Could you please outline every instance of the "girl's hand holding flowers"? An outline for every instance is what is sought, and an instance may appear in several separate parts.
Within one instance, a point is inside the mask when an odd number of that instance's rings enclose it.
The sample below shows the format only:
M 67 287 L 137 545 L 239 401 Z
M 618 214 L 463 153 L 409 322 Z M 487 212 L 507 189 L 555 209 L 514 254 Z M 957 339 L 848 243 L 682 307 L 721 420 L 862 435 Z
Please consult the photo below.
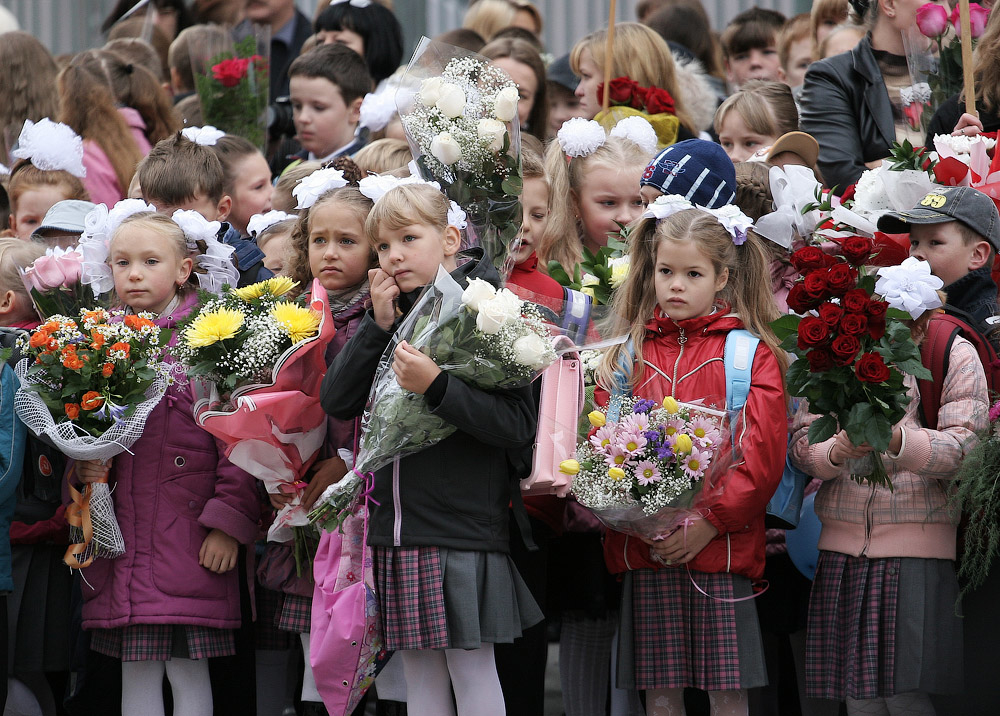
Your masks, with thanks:
M 96 460 L 80 460 L 75 463 L 75 468 L 79 478 L 82 483 L 93 483 L 106 481 L 110 472 L 111 460 L 106 461 Z
M 682 525 L 662 540 L 643 539 L 650 545 L 650 553 L 653 558 L 668 565 L 679 565 L 688 563 L 698 555 L 719 533 L 716 527 L 704 519 L 693 519 L 686 528 Z
M 395 349 L 392 367 L 399 385 L 403 388 L 417 394 L 424 394 L 433 382 L 441 372 L 439 366 L 430 358 L 403 340 Z
M 341 457 L 333 457 L 316 463 L 316 469 L 302 495 L 301 503 L 305 510 L 310 510 L 320 495 L 331 485 L 343 478 L 348 471 L 348 467 Z
M 222 574 L 231 570 L 236 566 L 239 546 L 237 540 L 218 529 L 212 529 L 202 544 L 199 555 L 199 565 L 217 574 Z

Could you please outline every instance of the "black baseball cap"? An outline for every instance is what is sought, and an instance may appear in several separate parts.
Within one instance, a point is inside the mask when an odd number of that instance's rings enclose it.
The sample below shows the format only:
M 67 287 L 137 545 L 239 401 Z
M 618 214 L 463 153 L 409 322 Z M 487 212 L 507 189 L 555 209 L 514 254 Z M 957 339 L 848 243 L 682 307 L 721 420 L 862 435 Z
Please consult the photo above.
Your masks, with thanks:
M 909 233 L 911 224 L 932 224 L 950 221 L 959 221 L 987 241 L 995 251 L 1000 251 L 1000 215 L 992 199 L 984 193 L 969 187 L 942 187 L 926 194 L 912 210 L 886 213 L 878 219 L 878 229 L 888 233 Z

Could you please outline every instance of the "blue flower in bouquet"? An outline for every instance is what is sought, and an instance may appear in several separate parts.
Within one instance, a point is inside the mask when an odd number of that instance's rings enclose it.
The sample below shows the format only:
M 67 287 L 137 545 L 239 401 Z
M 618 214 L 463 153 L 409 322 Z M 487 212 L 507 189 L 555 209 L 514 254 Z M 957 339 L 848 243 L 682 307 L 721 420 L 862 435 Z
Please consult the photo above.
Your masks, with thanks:
M 672 447 L 668 445 L 664 445 L 657 448 L 656 453 L 657 457 L 662 460 L 667 460 L 673 457 L 674 453 Z
M 637 414 L 648 414 L 656 405 L 655 401 L 643 399 L 639 399 L 633 408 L 633 412 Z
M 644 436 L 650 446 L 655 447 L 659 444 L 662 438 L 662 434 L 657 430 L 649 430 L 644 432 Z

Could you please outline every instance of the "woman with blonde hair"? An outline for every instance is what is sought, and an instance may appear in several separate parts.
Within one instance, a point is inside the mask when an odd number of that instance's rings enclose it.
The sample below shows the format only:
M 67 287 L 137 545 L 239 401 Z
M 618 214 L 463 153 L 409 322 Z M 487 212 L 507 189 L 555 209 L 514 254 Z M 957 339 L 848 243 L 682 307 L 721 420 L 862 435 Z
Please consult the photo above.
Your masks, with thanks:
M 18 136 L 26 119 L 36 122 L 45 117 L 56 117 L 59 102 L 55 80 L 58 69 L 51 53 L 41 42 L 28 32 L 14 31 L 4 33 L 0 42 L 0 65 L 4 72 L 4 80 L 0 85 L 0 163 L 10 165 L 11 144 Z
M 542 29 L 542 19 L 539 11 L 533 4 L 524 0 L 477 0 L 470 4 L 463 20 L 463 28 L 473 30 L 488 42 L 500 31 L 510 26 L 523 27 L 538 36 Z

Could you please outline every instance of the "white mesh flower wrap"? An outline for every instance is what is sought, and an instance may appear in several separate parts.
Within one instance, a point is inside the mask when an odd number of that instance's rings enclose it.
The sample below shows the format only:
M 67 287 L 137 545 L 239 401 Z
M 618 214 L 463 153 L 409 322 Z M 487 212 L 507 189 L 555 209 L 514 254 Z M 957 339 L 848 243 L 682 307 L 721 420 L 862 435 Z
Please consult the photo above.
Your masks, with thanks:
M 632 141 L 644 152 L 652 156 L 657 153 L 658 139 L 655 130 L 648 120 L 640 116 L 629 116 L 619 121 L 611 131 L 610 136 L 623 138 Z
M 297 200 L 297 209 L 309 209 L 321 195 L 329 191 L 347 186 L 348 182 L 344 177 L 343 171 L 332 168 L 318 170 L 300 180 L 291 193 Z
M 202 127 L 188 127 L 182 130 L 181 134 L 190 141 L 203 146 L 215 146 L 219 140 L 227 134 L 211 125 L 207 125 Z
M 557 133 L 557 140 L 564 153 L 570 157 L 584 157 L 589 155 L 605 144 L 607 136 L 603 127 L 597 121 L 576 117 L 565 122 Z
M 198 211 L 188 210 L 176 210 L 171 217 L 184 232 L 189 251 L 196 254 L 195 259 L 197 267 L 195 274 L 201 288 L 212 293 L 221 294 L 225 285 L 237 286 L 239 278 L 239 274 L 231 258 L 235 248 L 218 240 L 218 234 L 221 228 L 220 222 L 216 221 L 208 222 Z
M 943 305 L 937 292 L 944 286 L 942 279 L 932 274 L 929 263 L 910 256 L 899 265 L 880 268 L 877 273 L 878 277 L 875 288 L 875 293 L 880 295 L 891 307 L 906 311 L 915 321 L 927 310 L 938 308 Z
M 82 139 L 66 124 L 54 122 L 47 117 L 36 123 L 26 119 L 18 140 L 18 147 L 11 152 L 12 157 L 29 160 L 38 169 L 49 171 L 64 170 L 79 178 L 86 177 L 86 170 L 83 164 L 83 152 Z
M 248 233 L 252 236 L 258 236 L 264 231 L 276 224 L 286 220 L 299 218 L 297 216 L 276 210 L 271 210 L 263 214 L 255 214 L 248 220 L 247 227 Z
M 85 217 L 84 228 L 79 245 L 83 260 L 81 275 L 81 283 L 91 286 L 96 298 L 115 288 L 111 268 L 108 262 L 110 238 L 123 220 L 134 214 L 144 212 L 156 212 L 155 207 L 139 199 L 126 199 L 119 202 L 110 211 L 105 204 L 96 205 Z

